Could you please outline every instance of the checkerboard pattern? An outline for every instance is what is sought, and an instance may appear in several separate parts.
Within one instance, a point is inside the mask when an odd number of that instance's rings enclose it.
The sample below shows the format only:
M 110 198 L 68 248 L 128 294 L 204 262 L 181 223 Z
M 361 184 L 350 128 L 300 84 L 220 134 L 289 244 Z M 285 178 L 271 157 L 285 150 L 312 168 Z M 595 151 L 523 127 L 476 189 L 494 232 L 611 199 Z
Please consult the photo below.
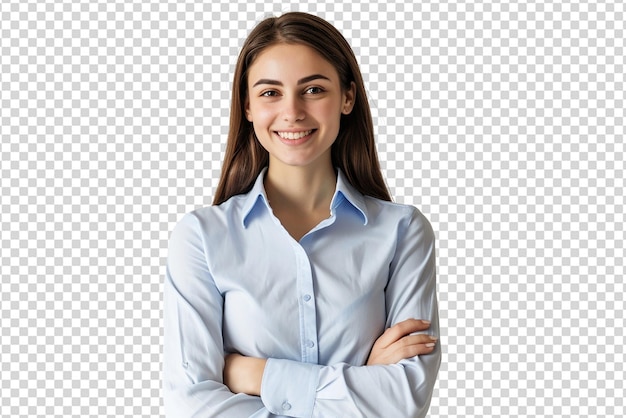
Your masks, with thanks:
M 292 2 L 237 0 L 205 2 L 68 2 L 3 0 L 0 6 L 0 417 L 161 417 L 162 281 L 169 233 L 183 213 L 210 203 L 218 179 L 227 131 L 231 77 L 239 48 L 251 27 L 266 16 L 293 10 L 313 12 L 334 23 L 351 42 L 361 64 L 372 106 L 382 167 L 396 201 L 417 205 L 431 221 L 438 237 L 438 286 L 444 355 L 429 417 L 621 417 L 625 415 L 625 233 L 625 7 L 622 1 L 463 3 L 388 0 Z

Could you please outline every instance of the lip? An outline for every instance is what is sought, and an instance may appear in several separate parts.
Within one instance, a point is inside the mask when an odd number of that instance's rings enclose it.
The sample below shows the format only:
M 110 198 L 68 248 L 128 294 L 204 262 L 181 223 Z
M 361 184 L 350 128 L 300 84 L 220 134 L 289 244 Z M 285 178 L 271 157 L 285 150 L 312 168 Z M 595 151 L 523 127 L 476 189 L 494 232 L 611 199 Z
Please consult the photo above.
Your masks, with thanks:
M 300 145 L 310 140 L 315 133 L 316 133 L 317 129 L 300 129 L 296 130 L 288 130 L 272 131 L 278 140 L 279 140 L 284 144 L 291 146 L 295 146 Z M 301 138 L 295 139 L 287 139 L 280 136 L 277 132 L 294 133 L 305 132 L 309 130 L 312 132 L 310 134 Z

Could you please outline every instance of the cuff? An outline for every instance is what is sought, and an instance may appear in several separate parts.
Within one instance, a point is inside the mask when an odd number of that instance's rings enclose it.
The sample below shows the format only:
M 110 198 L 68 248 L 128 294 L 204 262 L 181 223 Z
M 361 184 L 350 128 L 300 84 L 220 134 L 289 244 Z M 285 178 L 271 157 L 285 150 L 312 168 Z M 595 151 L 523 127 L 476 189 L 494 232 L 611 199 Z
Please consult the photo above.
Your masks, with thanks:
M 320 370 L 322 366 L 314 364 L 304 363 L 289 360 L 269 358 L 264 369 L 261 387 L 261 399 L 266 408 L 273 414 L 294 417 L 308 417 L 312 416 Z

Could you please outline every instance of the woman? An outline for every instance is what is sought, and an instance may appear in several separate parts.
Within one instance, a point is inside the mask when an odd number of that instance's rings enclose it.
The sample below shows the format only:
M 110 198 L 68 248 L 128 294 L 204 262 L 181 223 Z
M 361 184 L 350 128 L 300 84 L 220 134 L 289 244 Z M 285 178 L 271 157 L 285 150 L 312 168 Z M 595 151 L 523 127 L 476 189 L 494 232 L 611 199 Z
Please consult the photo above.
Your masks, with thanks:
M 264 20 L 251 32 L 240 53 L 234 77 L 229 135 L 222 173 L 213 205 L 187 214 L 172 232 L 164 292 L 164 394 L 167 417 L 417 417 L 426 415 L 440 362 L 436 292 L 434 234 L 426 218 L 412 206 L 392 203 L 381 174 L 374 143 L 372 120 L 360 71 L 350 46 L 334 27 L 318 17 L 302 13 L 289 13 Z

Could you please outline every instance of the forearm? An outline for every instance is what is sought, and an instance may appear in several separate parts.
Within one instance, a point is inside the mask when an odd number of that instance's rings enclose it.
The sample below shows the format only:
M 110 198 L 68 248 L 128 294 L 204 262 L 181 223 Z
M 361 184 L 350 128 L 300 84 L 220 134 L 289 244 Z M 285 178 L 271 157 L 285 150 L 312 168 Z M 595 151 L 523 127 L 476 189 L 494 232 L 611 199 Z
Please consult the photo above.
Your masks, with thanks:
M 322 366 L 285 360 L 269 359 L 265 369 L 261 391 L 261 398 L 266 408 L 272 413 L 295 417 L 362 416 L 392 416 L 402 418 L 425 416 L 429 406 L 440 362 L 440 350 L 436 349 L 432 354 L 403 361 L 397 364 L 368 366 L 353 366 L 343 363 L 327 366 Z
M 171 418 L 180 417 L 211 417 L 238 418 L 251 416 L 265 408 L 259 397 L 242 394 L 234 394 L 218 381 L 204 381 L 199 383 L 173 385 L 165 383 L 163 388 L 165 417 Z
M 331 366 L 323 366 L 287 360 L 273 359 L 261 359 L 241 356 L 237 354 L 228 356 L 224 370 L 225 382 L 231 391 L 260 396 L 266 408 L 274 414 L 298 417 L 323 417 L 338 414 L 348 414 L 352 416 L 384 416 L 392 411 L 392 416 L 403 417 L 416 417 L 423 416 L 428 408 L 440 360 L 440 350 L 436 349 L 429 354 L 416 357 L 391 365 L 353 366 L 343 363 Z

